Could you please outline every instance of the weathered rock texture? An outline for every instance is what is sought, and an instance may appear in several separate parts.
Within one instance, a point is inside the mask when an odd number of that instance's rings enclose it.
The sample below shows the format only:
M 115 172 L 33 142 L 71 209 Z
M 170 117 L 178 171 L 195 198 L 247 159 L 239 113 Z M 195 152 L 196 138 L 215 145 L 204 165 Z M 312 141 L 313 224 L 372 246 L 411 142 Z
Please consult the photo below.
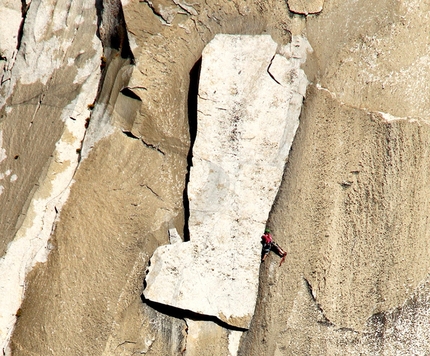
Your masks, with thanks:
M 17 4 L 2 0 L 0 28 L 5 29 L 4 12 L 11 10 L 10 25 L 1 35 L 1 52 L 0 173 L 1 278 L 8 277 L 14 260 L 22 267 L 44 259 L 14 257 L 8 252 L 20 241 L 39 242 L 41 228 L 28 228 L 36 215 L 51 242 L 39 245 L 52 250 L 45 263 L 38 263 L 24 281 L 25 266 L 10 286 L 18 288 L 18 296 L 2 283 L 1 312 L 3 343 L 17 315 L 18 319 L 8 346 L 12 355 L 181 355 L 337 355 L 430 355 L 429 308 L 428 181 L 430 100 L 428 95 L 430 28 L 428 0 L 291 1 L 280 0 L 128 1 L 122 10 L 117 0 L 95 2 L 35 0 Z M 143 279 L 148 260 L 158 246 L 168 244 L 168 229 L 175 227 L 184 236 L 187 200 L 183 198 L 195 128 L 198 62 L 204 47 L 218 34 L 268 34 L 282 47 L 296 35 L 306 36 L 314 52 L 302 67 L 310 81 L 299 124 L 279 192 L 268 219 L 277 241 L 288 250 L 288 257 L 281 269 L 275 256 L 262 266 L 256 308 L 249 330 L 241 335 L 214 321 L 207 321 L 185 311 L 142 302 Z M 74 172 L 66 203 L 49 205 L 55 185 L 50 185 L 57 160 L 56 142 L 69 142 L 65 123 L 71 122 L 84 129 L 88 113 L 83 102 L 90 103 L 98 97 L 83 144 L 84 158 Z M 68 157 L 66 165 L 71 168 L 79 157 L 80 144 L 66 145 Z M 18 23 L 21 4 L 29 7 L 20 33 Z M 105 69 L 98 71 L 102 42 L 106 59 Z M 311 4 L 323 5 L 318 15 L 299 15 L 309 13 Z M 85 80 L 98 81 L 101 85 L 84 91 Z M 66 110 L 79 97 L 76 117 Z M 40 214 L 46 212 L 57 217 L 55 225 Z M 23 285 L 26 297 L 19 307 Z M 81 141 L 74 133 L 72 143 Z
M 1 43 L 0 48 L 4 55 L 3 59 L 6 64 L 1 73 L 2 81 L 0 103 L 0 252 L 0 344 L 4 347 L 11 332 L 16 318 L 15 314 L 22 301 L 26 274 L 37 262 L 46 261 L 46 256 L 51 247 L 47 244 L 58 212 L 66 199 L 78 161 L 81 142 L 85 133 L 85 123 L 90 113 L 87 107 L 96 95 L 100 76 L 98 70 L 102 46 L 95 35 L 96 27 L 94 20 L 96 13 L 94 6 L 78 1 L 68 4 L 60 4 L 56 7 L 44 1 L 33 1 L 31 8 L 27 11 L 25 1 L 22 5 L 26 26 L 20 34 L 21 10 L 13 9 L 7 3 L 0 10 L 2 39 L 10 39 Z
M 254 311 L 257 294 L 261 246 L 260 239 L 281 180 L 285 163 L 297 128 L 301 105 L 308 81 L 299 66 L 306 56 L 307 42 L 302 38 L 294 38 L 294 44 L 281 49 L 289 58 L 276 54 L 277 44 L 268 36 L 251 36 L 217 35 L 205 48 L 203 52 L 198 96 L 197 135 L 194 145 L 188 192 L 190 216 L 188 226 L 191 241 L 159 247 L 151 258 L 144 296 L 149 300 L 205 315 L 214 316 L 226 323 L 236 327 L 248 328 Z
M 288 0 L 288 5 L 291 12 L 305 15 L 318 13 L 322 11 L 324 3 L 324 0 Z

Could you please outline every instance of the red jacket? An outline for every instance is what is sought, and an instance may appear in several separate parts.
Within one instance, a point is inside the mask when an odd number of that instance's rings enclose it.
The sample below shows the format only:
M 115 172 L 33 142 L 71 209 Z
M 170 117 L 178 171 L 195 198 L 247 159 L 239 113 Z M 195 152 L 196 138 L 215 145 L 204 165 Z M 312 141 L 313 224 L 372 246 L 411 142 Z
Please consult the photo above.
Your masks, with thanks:
M 272 236 L 270 233 L 264 233 L 261 237 L 265 244 L 269 244 L 273 241 Z

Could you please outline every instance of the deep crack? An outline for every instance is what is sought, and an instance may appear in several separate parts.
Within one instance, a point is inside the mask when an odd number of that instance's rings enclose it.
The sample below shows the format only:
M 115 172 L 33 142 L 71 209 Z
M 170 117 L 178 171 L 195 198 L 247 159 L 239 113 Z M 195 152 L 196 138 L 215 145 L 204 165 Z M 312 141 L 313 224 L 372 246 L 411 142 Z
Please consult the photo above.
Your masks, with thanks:
M 225 329 L 244 332 L 248 330 L 247 328 L 243 328 L 234 326 L 227 323 L 214 316 L 204 314 L 200 314 L 192 311 L 171 306 L 146 299 L 142 293 L 141 298 L 142 302 L 150 307 L 155 310 L 163 314 L 179 319 L 188 319 L 196 321 L 208 321 L 212 322 Z
M 270 71 L 270 68 L 273 62 L 273 60 L 275 57 L 275 55 L 274 55 L 271 60 L 269 66 L 267 68 L 267 72 L 269 75 L 277 84 L 282 85 L 272 74 Z

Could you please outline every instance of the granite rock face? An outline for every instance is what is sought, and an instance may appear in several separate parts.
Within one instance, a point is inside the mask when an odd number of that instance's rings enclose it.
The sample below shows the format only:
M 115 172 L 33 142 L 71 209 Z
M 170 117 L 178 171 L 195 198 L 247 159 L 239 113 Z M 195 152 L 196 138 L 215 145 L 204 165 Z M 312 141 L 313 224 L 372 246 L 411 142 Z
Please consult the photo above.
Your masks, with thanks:
M 294 43 L 281 50 L 288 54 L 288 58 L 276 53 L 277 45 L 269 36 L 249 36 L 217 35 L 203 50 L 198 99 L 197 134 L 193 149 L 193 156 L 188 189 L 190 217 L 189 226 L 190 241 L 159 247 L 151 258 L 144 295 L 148 300 L 210 316 L 214 316 L 226 323 L 236 327 L 248 328 L 255 308 L 261 248 L 260 239 L 281 180 L 286 160 L 297 128 L 301 105 L 308 81 L 299 66 L 305 59 L 308 46 L 305 38 L 292 38 Z
M 0 255 L 0 340 L 5 355 L 193 355 L 386 355 L 430 355 L 429 310 L 429 182 L 430 102 L 428 92 L 429 75 L 430 15 L 428 0 L 297 1 L 293 0 L 202 0 L 94 1 L 44 0 L 20 1 L 0 0 Z M 199 77 L 201 53 L 217 34 L 268 35 L 278 44 L 267 73 L 280 88 L 291 80 L 279 70 L 294 63 L 296 39 L 306 37 L 313 51 L 301 66 L 309 81 L 305 101 L 291 101 L 288 110 L 300 110 L 300 123 L 292 144 L 279 189 L 267 221 L 276 239 L 289 253 L 280 269 L 277 257 L 271 255 L 260 268 L 256 304 L 248 331 L 211 317 L 143 299 L 143 282 L 150 257 L 160 247 L 190 246 L 196 237 L 188 227 L 202 215 L 188 215 L 193 199 L 188 207 L 187 184 L 197 171 L 188 169 L 196 131 Z M 179 236 L 190 236 L 190 241 L 182 243 Z
M 62 1 L 55 5 L 48 1 L 32 1 L 30 6 L 24 1 L 20 4 L 3 1 L 0 8 L 0 54 L 5 65 L 0 70 L 1 81 L 0 92 L 0 224 L 0 345 L 5 349 L 16 319 L 16 315 L 24 296 L 26 274 L 39 262 L 45 262 L 52 247 L 48 242 L 59 212 L 67 197 L 78 163 L 80 146 L 85 134 L 86 121 L 90 114 L 89 106 L 96 96 L 100 77 L 99 69 L 102 46 L 96 35 L 95 8 L 79 0 L 70 5 Z

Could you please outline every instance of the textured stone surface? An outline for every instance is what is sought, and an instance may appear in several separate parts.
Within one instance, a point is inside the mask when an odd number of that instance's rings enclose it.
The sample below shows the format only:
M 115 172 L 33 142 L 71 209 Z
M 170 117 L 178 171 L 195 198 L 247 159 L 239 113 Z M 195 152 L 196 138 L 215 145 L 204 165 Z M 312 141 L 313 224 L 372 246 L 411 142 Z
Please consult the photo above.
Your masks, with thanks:
M 16 313 L 24 296 L 26 275 L 36 263 L 45 261 L 52 246 L 48 243 L 57 215 L 67 198 L 79 158 L 79 151 L 85 132 L 86 119 L 91 115 L 87 105 L 96 97 L 100 75 L 99 71 L 101 44 L 95 35 L 96 27 L 94 21 L 95 9 L 78 0 L 68 7 L 62 2 L 54 6 L 46 1 L 34 1 L 25 16 L 28 27 L 22 37 L 20 51 L 16 53 L 19 26 L 17 14 L 9 19 L 7 31 L 2 32 L 0 40 L 7 35 L 11 41 L 1 41 L 1 50 L 5 49 L 5 53 L 8 66 L 3 75 L 0 104 L 0 204 L 1 208 L 0 221 L 0 302 L 0 345 L 4 349 L 16 319 Z M 6 5 L 0 12 L 2 18 L 11 9 Z M 13 37 L 11 31 L 16 31 Z
M 414 354 L 423 355 L 429 353 L 427 311 L 429 261 L 422 257 L 428 250 L 428 226 L 427 215 L 430 196 L 428 185 L 419 183 L 429 180 L 427 166 L 430 151 L 421 143 L 430 141 L 430 127 L 426 118 L 399 118 L 387 121 L 390 116 L 340 103 L 332 93 L 314 86 L 308 89 L 305 106 L 296 138 L 301 144 L 294 146 L 276 205 L 272 212 L 269 224 L 280 241 L 288 247 L 289 254 L 283 271 L 277 269 L 275 263 L 266 267 L 261 274 L 260 301 L 243 349 L 243 355 L 259 355 L 263 352 L 262 339 L 270 346 L 269 355 L 286 349 L 290 354 L 407 355 L 412 354 L 398 340 L 409 344 Z
M 18 39 L 19 29 L 22 19 L 22 15 L 21 8 L 22 4 L 18 2 L 10 0 L 2 0 L 0 3 L 0 54 L 1 58 L 0 61 L 8 62 L 11 61 L 16 51 L 18 44 Z
M 217 35 L 203 51 L 199 88 L 197 136 L 193 149 L 193 160 L 188 187 L 190 215 L 189 222 L 190 242 L 159 247 L 151 259 L 144 295 L 149 300 L 215 317 L 233 326 L 247 328 L 251 320 L 255 306 L 261 247 L 260 239 L 281 180 L 286 159 L 297 128 L 301 102 L 306 89 L 307 80 L 299 65 L 306 55 L 306 42 L 302 39 L 295 39 L 295 58 L 276 55 L 277 44 L 268 36 L 247 36 Z
M 67 120 L 79 120 L 80 125 L 85 125 L 85 119 L 91 114 L 85 107 L 88 103 L 82 104 L 77 97 L 90 76 L 97 71 L 101 51 L 100 42 L 95 35 L 96 27 L 94 22 L 95 10 L 93 6 L 74 1 L 66 12 L 67 4 L 60 4 L 56 7 L 51 5 L 49 1 L 35 1 L 27 12 L 26 19 L 27 27 L 23 34 L 20 50 L 8 64 L 0 88 L 0 128 L 5 158 L 0 163 L 0 174 L 10 172 L 10 176 L 14 175 L 17 180 L 2 179 L 0 183 L 3 192 L 0 196 L 0 204 L 3 208 L 0 217 L 0 255 L 4 254 L 7 245 L 13 238 L 24 219 L 32 196 L 40 183 L 39 179 L 45 175 L 57 142 L 63 133 Z M 76 149 L 79 145 L 73 149 L 77 157 Z
M 324 3 L 324 0 L 287 0 L 288 4 L 288 6 L 291 12 L 299 14 L 303 14 L 305 15 L 318 13 L 322 11 Z
M 169 25 L 146 2 L 124 1 L 124 20 L 116 0 L 97 1 L 99 18 L 92 2 L 81 8 L 83 21 L 73 17 L 82 2 L 32 0 L 23 33 L 30 38 L 17 52 L 16 60 L 32 68 L 24 72 L 31 78 L 39 71 L 40 81 L 23 85 L 7 67 L 2 81 L 0 100 L 10 100 L 0 111 L 0 231 L 3 250 L 13 240 L 26 215 L 36 186 L 48 181 L 46 168 L 56 143 L 65 131 L 61 112 L 75 97 L 79 84 L 73 83 L 78 69 L 92 62 L 96 73 L 99 52 L 92 50 L 97 23 L 102 21 L 100 35 L 104 42 L 109 75 L 99 83 L 103 107 L 97 103 L 87 134 L 87 157 L 77 168 L 68 198 L 52 230 L 49 246 L 53 248 L 46 262 L 37 264 L 25 280 L 25 298 L 20 309 L 7 317 L 19 315 L 10 343 L 12 355 L 127 355 L 141 353 L 154 356 L 177 355 L 300 355 L 430 355 L 428 324 L 428 270 L 428 186 L 429 98 L 428 94 L 429 6 L 425 0 L 392 0 L 325 1 L 323 10 L 316 16 L 292 15 L 286 0 L 176 1 L 152 0 L 177 11 Z M 217 33 L 242 34 L 270 34 L 279 46 L 278 53 L 285 55 L 284 47 L 296 35 L 306 35 L 314 51 L 302 66 L 311 81 L 281 187 L 268 221 L 276 238 L 288 251 L 287 261 L 278 269 L 278 259 L 271 255 L 260 270 L 259 294 L 250 330 L 242 333 L 177 309 L 141 302 L 142 282 L 149 257 L 158 246 L 168 244 L 168 230 L 174 226 L 184 236 L 184 192 L 192 130 L 198 61 L 205 46 Z M 124 40 L 126 21 L 135 61 L 131 68 Z M 2 1 L 3 9 L 13 7 L 16 27 L 21 2 Z M 276 68 L 277 55 L 269 71 L 282 83 Z M 51 43 L 58 52 L 48 50 Z M 101 3 L 107 10 L 100 14 Z M 95 98 L 89 93 L 88 104 Z

